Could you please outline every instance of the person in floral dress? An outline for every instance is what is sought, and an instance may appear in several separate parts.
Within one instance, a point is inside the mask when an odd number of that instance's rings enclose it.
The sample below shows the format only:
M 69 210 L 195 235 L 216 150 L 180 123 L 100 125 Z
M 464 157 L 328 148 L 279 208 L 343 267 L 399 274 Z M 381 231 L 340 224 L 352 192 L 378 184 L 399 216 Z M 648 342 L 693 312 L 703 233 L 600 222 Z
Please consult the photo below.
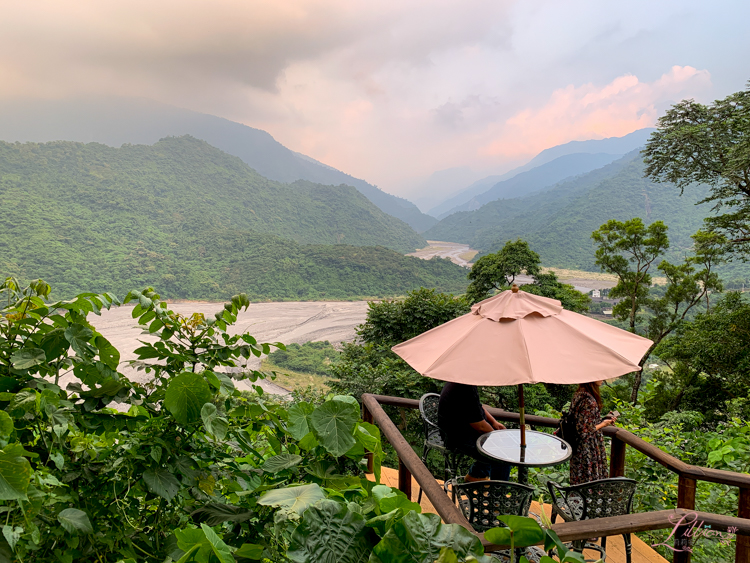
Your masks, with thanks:
M 602 404 L 599 388 L 603 382 L 599 381 L 579 385 L 572 398 L 570 410 L 576 421 L 576 428 L 578 436 L 578 443 L 570 462 L 570 484 L 575 485 L 608 477 L 607 458 L 601 429 L 616 422 L 616 417 L 607 418 L 602 420 L 600 411 Z

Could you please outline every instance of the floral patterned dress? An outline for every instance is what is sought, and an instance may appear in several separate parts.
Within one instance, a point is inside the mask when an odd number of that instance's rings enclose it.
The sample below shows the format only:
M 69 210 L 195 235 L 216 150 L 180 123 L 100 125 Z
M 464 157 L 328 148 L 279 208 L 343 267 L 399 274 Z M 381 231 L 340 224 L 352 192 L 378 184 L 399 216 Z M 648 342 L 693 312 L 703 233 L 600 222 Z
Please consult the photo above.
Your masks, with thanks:
M 596 401 L 593 396 L 580 387 L 575 393 L 572 400 L 570 409 L 576 420 L 576 428 L 578 435 L 578 448 L 571 458 L 570 467 L 570 484 L 574 485 L 608 477 L 606 452 L 602 433 L 596 429 L 596 425 L 601 421 L 600 411 Z

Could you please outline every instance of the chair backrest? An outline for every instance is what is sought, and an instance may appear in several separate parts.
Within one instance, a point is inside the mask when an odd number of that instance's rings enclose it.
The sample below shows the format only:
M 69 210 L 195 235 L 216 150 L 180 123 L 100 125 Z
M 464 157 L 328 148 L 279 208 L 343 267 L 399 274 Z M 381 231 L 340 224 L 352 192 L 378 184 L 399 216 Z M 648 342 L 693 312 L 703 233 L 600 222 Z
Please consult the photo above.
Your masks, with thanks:
M 426 393 L 420 398 L 419 405 L 420 414 L 425 424 L 425 432 L 427 433 L 430 428 L 438 429 L 438 407 L 440 395 L 435 393 Z
M 534 488 L 525 485 L 504 481 L 490 481 L 463 482 L 462 478 L 452 483 L 454 497 L 470 524 L 478 531 L 485 531 L 491 528 L 506 525 L 497 518 L 503 515 L 528 516 Z
M 598 480 L 566 487 L 556 487 L 562 496 L 576 520 L 590 519 L 630 514 L 637 481 L 622 477 L 611 478 Z M 555 493 L 552 481 L 547 483 L 554 499 Z

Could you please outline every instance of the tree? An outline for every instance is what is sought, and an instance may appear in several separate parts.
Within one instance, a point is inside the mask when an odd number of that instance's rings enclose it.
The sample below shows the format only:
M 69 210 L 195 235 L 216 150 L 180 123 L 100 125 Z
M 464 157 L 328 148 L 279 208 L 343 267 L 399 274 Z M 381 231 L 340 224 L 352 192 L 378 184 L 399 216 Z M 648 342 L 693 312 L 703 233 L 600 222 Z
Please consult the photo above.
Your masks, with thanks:
M 721 299 L 711 314 L 700 314 L 691 322 L 682 324 L 669 338 L 664 339 L 656 350 L 660 359 L 666 361 L 671 369 L 658 372 L 656 376 L 660 385 L 659 398 L 663 404 L 657 407 L 663 412 L 680 408 L 702 412 L 709 418 L 720 412 L 726 413 L 732 401 L 735 410 L 739 409 L 743 419 L 748 416 L 750 380 L 750 305 L 739 292 L 731 292 Z
M 724 259 L 725 239 L 721 235 L 700 231 L 692 236 L 694 242 L 693 255 L 686 258 L 683 264 L 675 265 L 662 259 L 657 268 L 668 281 L 663 294 L 655 296 L 651 289 L 650 267 L 669 245 L 666 225 L 659 221 L 645 227 L 639 218 L 624 222 L 611 220 L 591 235 L 600 247 L 596 250 L 597 262 L 603 270 L 618 276 L 618 284 L 608 292 L 611 298 L 623 298 L 613 309 L 613 317 L 629 322 L 630 331 L 636 333 L 639 312 L 645 307 L 650 316 L 642 333 L 654 342 L 639 363 L 640 368 L 644 366 L 655 347 L 682 324 L 690 311 L 705 299 L 708 311 L 710 291 L 722 291 L 722 284 L 713 268 Z M 630 401 L 636 404 L 642 380 L 642 370 L 634 373 Z
M 668 227 L 662 222 L 657 220 L 646 228 L 639 217 L 623 222 L 611 220 L 592 233 L 592 238 L 598 246 L 596 253 L 596 263 L 602 270 L 617 276 L 619 281 L 615 287 L 610 290 L 610 297 L 623 299 L 613 307 L 613 316 L 622 320 L 628 320 L 630 331 L 635 332 L 638 315 L 648 298 L 652 279 L 649 270 L 654 261 L 670 246 L 666 232 Z
M 672 182 L 683 192 L 691 183 L 705 183 L 712 187 L 710 195 L 699 203 L 714 202 L 714 211 L 726 208 L 726 213 L 705 219 L 708 230 L 724 234 L 737 250 L 747 252 L 750 248 L 750 88 L 705 106 L 692 100 L 684 100 L 672 107 L 659 119 L 657 131 L 652 134 L 643 151 L 646 176 L 656 182 Z
M 525 284 L 520 287 L 523 291 L 541 296 L 559 300 L 564 308 L 571 311 L 579 313 L 584 313 L 588 312 L 591 299 L 588 295 L 576 290 L 572 285 L 560 283 L 555 272 L 549 272 L 535 275 L 533 284 Z
M 540 259 L 538 254 L 530 249 L 526 241 L 519 239 L 514 242 L 508 240 L 501 250 L 496 253 L 486 255 L 476 261 L 468 276 L 471 281 L 466 293 L 471 302 L 475 303 L 488 297 L 492 290 L 501 290 L 513 284 L 516 277 L 522 274 L 530 276 L 535 276 L 540 273 Z

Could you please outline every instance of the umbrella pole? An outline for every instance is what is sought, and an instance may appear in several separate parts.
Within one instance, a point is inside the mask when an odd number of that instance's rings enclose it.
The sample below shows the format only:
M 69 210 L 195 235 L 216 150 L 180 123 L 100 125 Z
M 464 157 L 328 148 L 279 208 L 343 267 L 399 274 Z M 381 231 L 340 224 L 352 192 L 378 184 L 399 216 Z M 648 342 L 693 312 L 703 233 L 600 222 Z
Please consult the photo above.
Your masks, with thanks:
M 525 422 L 525 405 L 523 384 L 518 385 L 519 402 L 520 430 L 522 454 L 523 455 L 526 453 L 523 451 L 526 447 Z

